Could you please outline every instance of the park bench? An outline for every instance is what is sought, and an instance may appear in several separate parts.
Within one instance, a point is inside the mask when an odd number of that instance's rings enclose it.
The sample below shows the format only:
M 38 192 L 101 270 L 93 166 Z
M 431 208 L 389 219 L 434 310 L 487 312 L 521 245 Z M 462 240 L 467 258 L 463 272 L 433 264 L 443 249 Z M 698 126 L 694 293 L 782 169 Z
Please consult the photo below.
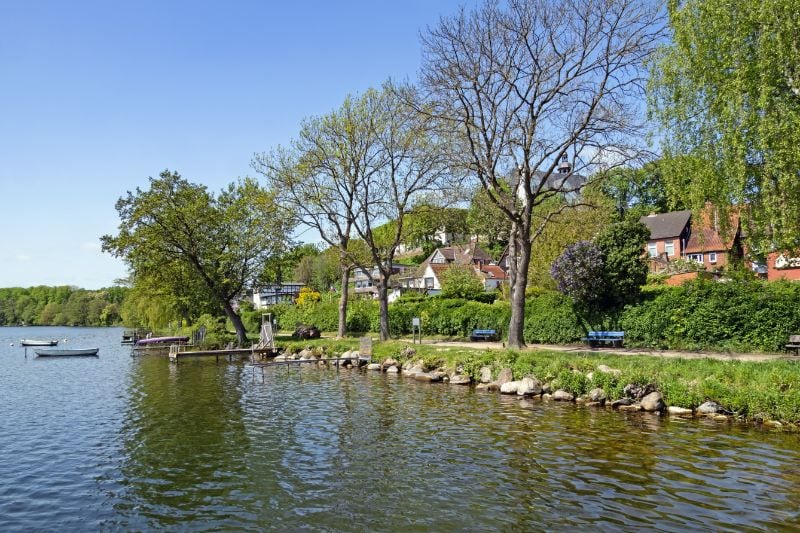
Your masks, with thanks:
M 800 355 L 800 335 L 792 335 L 789 337 L 789 341 L 785 346 L 786 351 L 794 351 L 796 355 Z
M 590 347 L 594 347 L 604 345 L 609 345 L 613 347 L 622 347 L 624 339 L 624 331 L 588 331 L 587 336 L 582 339 L 586 343 L 587 342 Z
M 471 341 L 478 341 L 482 340 L 487 341 L 492 341 L 497 340 L 497 331 L 493 329 L 476 329 L 472 331 L 472 332 L 470 337 Z

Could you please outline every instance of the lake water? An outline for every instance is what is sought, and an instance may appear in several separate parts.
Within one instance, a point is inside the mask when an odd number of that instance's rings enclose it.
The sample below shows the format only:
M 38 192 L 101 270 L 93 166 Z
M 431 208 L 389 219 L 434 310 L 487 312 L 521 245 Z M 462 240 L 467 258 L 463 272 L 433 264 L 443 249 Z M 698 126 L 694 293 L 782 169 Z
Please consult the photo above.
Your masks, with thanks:
M 677 420 L 640 413 L 622 414 L 564 404 L 529 402 L 463 387 L 420 383 L 400 377 L 353 370 L 323 370 L 316 367 L 269 368 L 263 378 L 240 363 L 193 360 L 175 365 L 158 356 L 131 357 L 129 347 L 120 346 L 121 328 L 0 328 L 0 531 L 61 530 L 235 530 L 250 529 L 328 531 L 513 531 L 568 528 L 611 530 L 747 530 L 800 528 L 800 436 L 707 421 Z M 100 347 L 99 358 L 39 359 L 19 346 L 20 338 L 67 338 L 66 347 Z

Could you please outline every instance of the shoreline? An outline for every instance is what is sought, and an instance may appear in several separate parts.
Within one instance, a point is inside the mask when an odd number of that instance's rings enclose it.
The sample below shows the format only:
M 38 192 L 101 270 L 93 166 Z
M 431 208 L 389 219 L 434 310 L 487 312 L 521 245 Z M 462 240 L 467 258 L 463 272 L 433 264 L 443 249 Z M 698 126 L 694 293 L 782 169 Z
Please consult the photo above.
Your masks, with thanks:
M 367 370 L 392 373 L 423 382 L 472 386 L 479 390 L 519 396 L 521 400 L 563 401 L 590 407 L 618 410 L 624 412 L 641 411 L 679 417 L 705 417 L 717 420 L 792 431 L 800 430 L 800 373 L 796 364 L 800 358 L 775 354 L 717 354 L 627 349 L 583 349 L 576 347 L 531 346 L 520 352 L 505 349 L 501 343 L 445 341 L 432 340 L 420 345 L 394 340 L 375 344 Z M 358 339 L 339 340 L 323 338 L 312 341 L 281 342 L 285 347 L 281 360 L 293 360 L 326 365 L 325 360 L 332 357 L 353 358 L 352 363 L 358 365 Z

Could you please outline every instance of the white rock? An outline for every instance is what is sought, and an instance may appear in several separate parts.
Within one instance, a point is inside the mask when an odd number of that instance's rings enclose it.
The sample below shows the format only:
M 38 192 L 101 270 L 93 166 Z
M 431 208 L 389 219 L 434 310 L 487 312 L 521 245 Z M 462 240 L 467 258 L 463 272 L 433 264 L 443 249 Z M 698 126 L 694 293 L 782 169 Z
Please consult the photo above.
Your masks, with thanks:
M 519 381 L 511 381 L 500 384 L 500 392 L 503 394 L 516 394 L 518 390 L 520 383 Z
M 691 416 L 693 412 L 691 409 L 675 406 L 668 406 L 667 411 L 670 415 L 679 416 Z

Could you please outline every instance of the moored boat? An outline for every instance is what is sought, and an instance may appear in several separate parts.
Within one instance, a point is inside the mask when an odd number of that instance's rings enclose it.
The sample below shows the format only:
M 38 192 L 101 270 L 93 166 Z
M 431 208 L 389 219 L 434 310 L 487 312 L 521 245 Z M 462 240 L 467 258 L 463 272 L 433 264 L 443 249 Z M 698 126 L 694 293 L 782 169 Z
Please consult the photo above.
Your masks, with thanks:
M 44 340 L 24 339 L 20 339 L 21 346 L 27 347 L 30 346 L 56 346 L 59 341 L 57 340 Z
M 87 348 L 85 349 L 35 349 L 34 351 L 38 357 L 43 357 L 73 356 L 97 356 L 100 348 Z

